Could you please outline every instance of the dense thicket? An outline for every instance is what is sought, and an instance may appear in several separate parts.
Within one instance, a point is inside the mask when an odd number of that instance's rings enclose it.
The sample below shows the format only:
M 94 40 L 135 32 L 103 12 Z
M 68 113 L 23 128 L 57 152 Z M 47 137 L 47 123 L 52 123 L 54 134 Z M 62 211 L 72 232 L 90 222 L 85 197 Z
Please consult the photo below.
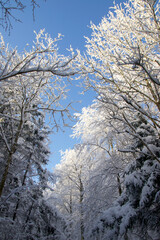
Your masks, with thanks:
M 74 60 L 60 56 L 55 49 L 55 42 L 42 32 L 37 35 L 37 43 L 31 52 L 20 55 L 15 51 L 9 51 L 1 39 L 1 97 L 0 114 L 1 170 L 0 194 L 1 198 L 1 229 L 3 239 L 12 239 L 13 235 L 18 239 L 46 239 L 69 240 L 141 240 L 160 240 L 159 222 L 160 218 L 160 93 L 159 89 L 160 83 L 159 77 L 160 55 L 159 49 L 160 39 L 160 1 L 138 0 L 129 0 L 122 6 L 115 5 L 111 12 L 104 18 L 98 26 L 91 24 L 92 36 L 86 39 L 86 53 L 83 57 L 78 51 L 76 66 Z M 44 110 L 50 111 L 54 117 L 56 112 L 60 113 L 63 118 L 63 112 L 68 113 L 67 109 L 60 108 L 60 99 L 64 92 L 61 77 L 75 75 L 77 66 L 81 71 L 85 87 L 94 89 L 98 97 L 91 106 L 82 109 L 82 113 L 76 114 L 77 122 L 73 129 L 73 137 L 80 137 L 80 143 L 73 148 L 65 151 L 62 155 L 62 161 L 54 170 L 55 184 L 48 183 L 52 175 L 45 170 L 49 152 L 47 146 L 47 140 L 50 129 L 45 124 Z M 47 45 L 43 45 L 45 38 Z M 54 119 L 55 127 L 57 122 L 55 118 Z
M 50 130 L 46 123 L 46 114 L 52 118 L 52 126 L 58 128 L 61 123 L 57 122 L 57 117 L 64 121 L 65 115 L 68 116 L 68 108 L 61 106 L 60 102 L 65 96 L 65 84 L 62 79 L 62 77 L 73 75 L 75 71 L 72 58 L 63 56 L 58 54 L 56 43 L 59 38 L 53 40 L 43 31 L 36 35 L 35 45 L 28 51 L 24 50 L 23 54 L 19 54 L 16 49 L 11 49 L 4 42 L 1 35 L 0 60 L 0 144 L 1 148 L 0 159 L 0 225 L 1 239 L 64 239 L 65 222 L 56 209 L 45 201 L 43 194 L 44 190 L 49 187 L 48 183 L 53 181 L 53 175 L 46 170 L 49 157 L 48 141 Z
M 57 169 L 60 169 L 58 185 L 58 192 L 55 188 L 57 200 L 59 196 L 62 203 L 57 205 L 58 209 L 68 218 L 72 219 L 71 231 L 74 235 L 73 239 L 101 239 L 116 240 L 135 239 L 156 240 L 160 238 L 160 233 L 158 223 L 160 219 L 160 210 L 159 206 L 160 196 L 160 120 L 160 94 L 159 89 L 160 83 L 159 79 L 160 73 L 159 69 L 160 63 L 159 51 L 160 37 L 160 1 L 129 0 L 122 6 L 115 5 L 112 11 L 104 18 L 98 26 L 91 24 L 92 38 L 86 38 L 86 55 L 83 57 L 79 55 L 80 66 L 83 70 L 86 88 L 92 88 L 97 92 L 98 98 L 92 106 L 83 109 L 81 114 L 77 114 L 78 121 L 74 128 L 74 136 L 81 137 L 81 147 L 76 147 L 72 150 L 67 151 L 63 157 L 63 161 Z M 68 201 L 70 204 L 71 212 L 64 212 Z M 63 170 L 67 174 L 68 182 L 63 176 Z M 77 188 L 81 179 L 83 188 Z M 77 175 L 73 178 L 71 168 Z M 65 193 L 61 187 L 65 185 Z M 64 205 L 63 199 L 67 200 Z

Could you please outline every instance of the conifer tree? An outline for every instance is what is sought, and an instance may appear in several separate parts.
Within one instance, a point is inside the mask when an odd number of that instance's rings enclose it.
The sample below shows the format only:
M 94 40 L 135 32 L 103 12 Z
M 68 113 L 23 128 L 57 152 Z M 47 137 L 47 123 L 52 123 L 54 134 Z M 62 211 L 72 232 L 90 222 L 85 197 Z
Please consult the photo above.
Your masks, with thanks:
M 151 124 L 146 121 L 143 116 L 138 116 L 138 119 L 131 123 L 134 137 L 134 141 L 132 145 L 127 149 L 133 151 L 138 152 L 138 157 L 130 163 L 127 167 L 125 171 L 125 182 L 124 184 L 125 188 L 121 196 L 117 200 L 112 208 L 108 209 L 103 215 L 98 223 L 97 227 L 94 231 L 91 239 L 94 239 L 95 236 L 99 236 L 100 239 L 118 239 L 141 239 L 145 240 L 152 239 L 159 239 L 160 233 L 158 223 L 160 219 L 160 210 L 159 206 L 160 200 L 159 195 L 160 197 L 160 180 L 160 164 L 158 160 L 160 156 L 160 142 L 159 138 Z

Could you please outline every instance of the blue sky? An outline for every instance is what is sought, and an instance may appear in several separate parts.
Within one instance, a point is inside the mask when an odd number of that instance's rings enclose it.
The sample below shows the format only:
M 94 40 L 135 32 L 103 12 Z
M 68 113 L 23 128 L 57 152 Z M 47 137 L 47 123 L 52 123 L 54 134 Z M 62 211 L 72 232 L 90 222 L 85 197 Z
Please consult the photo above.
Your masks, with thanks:
M 28 6 L 25 10 L 24 13 L 18 14 L 22 21 L 22 23 L 13 23 L 13 28 L 10 34 L 6 33 L 1 29 L 5 42 L 7 42 L 13 47 L 17 46 L 19 51 L 22 51 L 26 44 L 32 44 L 34 37 L 34 29 L 37 33 L 41 29 L 45 29 L 53 38 L 57 36 L 58 33 L 60 33 L 64 36 L 62 41 L 59 44 L 59 49 L 60 53 L 66 54 L 65 49 L 70 47 L 70 44 L 74 49 L 78 49 L 82 52 L 86 51 L 85 50 L 85 40 L 84 36 L 91 36 L 91 31 L 89 27 L 91 20 L 94 24 L 98 24 L 101 20 L 103 16 L 106 16 L 109 10 L 109 7 L 113 6 L 113 0 L 49 0 L 45 1 L 39 0 L 40 8 L 35 9 L 35 23 L 33 20 L 31 7 Z M 61 131 L 57 133 L 52 135 L 50 139 L 50 149 L 52 153 L 50 159 L 49 168 L 51 169 L 54 165 L 60 161 L 60 155 L 59 151 L 64 150 L 68 148 L 72 148 L 75 142 L 76 141 L 72 139 L 68 136 L 72 133 L 71 129 L 64 129 L 65 133 Z M 76 102 L 73 107 L 76 108 L 76 111 L 81 111 L 82 107 L 90 105 L 95 96 L 94 92 L 87 92 L 85 96 L 80 95 L 81 89 L 73 85 L 72 88 L 68 95 L 69 101 L 74 101 L 81 100 L 81 104 Z M 125 1 L 121 0 L 114 1 L 118 4 Z

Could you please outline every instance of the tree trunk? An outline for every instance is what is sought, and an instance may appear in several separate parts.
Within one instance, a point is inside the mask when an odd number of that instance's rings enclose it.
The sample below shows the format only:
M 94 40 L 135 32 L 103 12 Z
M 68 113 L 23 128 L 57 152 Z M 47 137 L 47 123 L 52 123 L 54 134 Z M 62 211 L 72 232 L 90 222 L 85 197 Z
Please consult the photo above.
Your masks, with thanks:
M 82 205 L 84 192 L 83 184 L 81 180 L 81 178 L 79 179 L 80 181 L 80 226 L 81 236 L 81 240 L 84 240 L 84 228 L 83 213 Z
M 10 152 L 8 157 L 6 165 L 4 171 L 1 182 L 0 183 L 0 198 L 2 195 L 3 189 L 5 184 L 8 173 L 8 170 L 10 165 L 12 161 L 12 157 L 13 153 L 11 152 Z
M 121 185 L 120 178 L 119 174 L 117 174 L 117 179 L 118 187 L 119 197 L 122 193 L 122 190 Z
M 25 184 L 25 182 L 29 168 L 30 164 L 30 159 L 32 155 L 31 153 L 29 159 L 25 173 L 23 178 L 22 185 L 23 187 Z M 13 216 L 13 220 L 14 222 L 17 216 L 17 211 L 19 207 L 20 202 L 20 198 L 19 197 L 15 208 L 15 210 Z
M 24 116 L 23 115 L 23 108 L 21 111 L 21 118 L 17 131 L 14 142 L 9 153 L 7 161 L 4 172 L 2 178 L 2 179 L 0 183 L 0 196 L 1 198 L 2 194 L 5 184 L 7 178 L 8 172 L 9 167 L 12 161 L 13 154 L 16 152 L 17 148 L 17 143 L 23 126 L 23 120 Z

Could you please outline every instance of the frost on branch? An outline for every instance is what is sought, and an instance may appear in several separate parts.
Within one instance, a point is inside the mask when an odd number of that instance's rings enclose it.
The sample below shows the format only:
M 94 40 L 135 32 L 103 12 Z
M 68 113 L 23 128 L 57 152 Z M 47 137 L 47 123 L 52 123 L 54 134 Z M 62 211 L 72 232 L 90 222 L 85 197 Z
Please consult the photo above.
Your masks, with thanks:
M 160 163 L 155 159 L 160 157 L 160 142 L 158 137 L 154 129 L 147 122 L 145 123 L 137 120 L 137 133 L 141 133 L 141 135 L 145 140 L 145 144 L 137 138 L 135 136 L 135 144 L 133 143 L 134 148 L 141 149 L 141 152 L 136 159 L 131 162 L 126 168 L 125 173 L 125 180 L 124 184 L 125 188 L 121 196 L 117 199 L 112 208 L 103 213 L 94 230 L 91 238 L 91 240 L 93 236 L 99 236 L 101 240 L 106 239 L 110 240 L 113 239 L 117 240 L 134 239 L 159 239 L 160 235 L 158 224 L 160 217 L 159 201 L 159 197 L 160 180 Z M 146 144 L 151 147 L 152 145 L 152 154 L 145 146 Z
M 160 87 L 160 72 L 159 68 L 160 62 L 159 54 L 160 24 L 160 16 L 159 12 L 160 4 L 157 0 L 154 6 L 142 0 L 130 0 L 122 5 L 115 5 L 111 10 L 107 16 L 103 18 L 100 24 L 96 26 L 95 24 L 91 23 L 92 34 L 92 38 L 86 38 L 86 55 L 80 58 L 81 65 L 86 76 L 85 83 L 87 87 L 91 87 L 100 95 L 105 91 L 104 102 L 106 98 L 110 99 L 111 93 L 116 100 L 119 96 L 123 96 L 123 106 L 125 112 L 125 107 L 132 110 L 143 113 L 155 124 L 159 125 L 159 121 L 156 116 L 159 114 L 160 108 L 159 85 Z M 114 102 L 119 108 L 122 107 L 120 102 L 115 100 Z M 149 107 L 150 111 L 145 112 Z M 154 107 L 154 114 L 152 110 Z
M 34 45 L 30 51 L 24 50 L 23 54 L 19 54 L 16 49 L 12 50 L 5 44 L 2 35 L 1 37 L 0 60 L 0 82 L 1 86 L 0 91 L 0 132 L 3 144 L 6 151 L 6 167 L 4 163 L 0 185 L 0 196 L 1 196 L 7 179 L 8 173 L 19 144 L 22 140 L 21 138 L 26 128 L 37 132 L 35 125 L 35 119 L 41 124 L 42 119 L 40 115 L 44 118 L 45 112 L 50 113 L 53 127 L 58 128 L 62 121 L 64 123 L 65 119 L 70 116 L 68 106 L 62 106 L 61 102 L 66 96 L 67 91 L 66 88 L 66 84 L 61 77 L 68 77 L 73 75 L 77 72 L 75 60 L 75 56 L 67 57 L 58 54 L 57 43 L 60 37 L 60 35 L 53 40 L 49 35 L 44 33 L 43 29 L 36 35 L 36 39 Z M 60 123 L 56 120 L 59 113 Z
M 36 40 L 33 47 L 30 51 L 24 50 L 23 54 L 19 54 L 16 49 L 12 50 L 6 46 L 1 36 L 0 63 L 0 87 L 0 144 L 1 148 L 0 161 L 1 165 L 0 172 L 0 230 L 2 239 L 12 240 L 13 236 L 17 239 L 66 239 L 65 234 L 65 222 L 62 216 L 52 207 L 47 204 L 43 197 L 43 192 L 48 186 L 48 181 L 52 182 L 53 176 L 47 171 L 46 166 L 48 162 L 49 155 L 48 142 L 48 136 L 51 132 L 50 128 L 46 126 L 45 120 L 47 119 L 45 114 L 48 113 L 53 127 L 58 128 L 60 124 L 64 123 L 65 119 L 70 116 L 68 106 L 63 106 L 62 101 L 66 96 L 67 92 L 66 88 L 67 78 L 62 79 L 62 77 L 68 77 L 76 73 L 74 57 L 65 57 L 58 54 L 56 42 L 58 41 L 60 36 L 53 40 L 43 31 L 36 35 Z M 57 120 L 57 113 L 60 120 Z
M 32 47 L 30 51 L 24 50 L 24 54 L 19 54 L 16 49 L 13 50 L 9 49 L 8 45 L 6 46 L 3 40 L 3 38 L 1 35 L 1 48 L 0 50 L 1 54 L 0 58 L 1 62 L 0 71 L 0 81 L 8 80 L 8 82 L 11 78 L 13 81 L 15 76 L 24 75 L 27 77 L 32 77 L 36 72 L 37 77 L 43 76 L 45 78 L 50 78 L 54 76 L 71 76 L 75 74 L 77 70 L 76 70 L 73 59 L 75 58 L 75 56 L 67 57 L 58 54 L 57 41 L 61 40 L 59 34 L 57 38 L 53 39 L 47 34 L 42 30 L 37 34 L 35 32 L 36 38 Z

